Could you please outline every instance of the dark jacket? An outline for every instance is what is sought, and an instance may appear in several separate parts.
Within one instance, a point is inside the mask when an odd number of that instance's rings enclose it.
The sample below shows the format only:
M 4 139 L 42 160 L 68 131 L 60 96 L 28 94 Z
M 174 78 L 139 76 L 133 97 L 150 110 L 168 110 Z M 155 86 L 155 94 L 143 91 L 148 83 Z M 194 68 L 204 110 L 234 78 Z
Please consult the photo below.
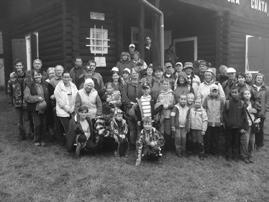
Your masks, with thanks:
M 226 128 L 241 129 L 247 130 L 249 126 L 247 118 L 246 109 L 243 103 L 240 99 L 236 100 L 232 98 L 231 99 L 226 101 L 224 108 L 223 117 L 225 125 Z
M 37 90 L 37 84 L 34 82 L 32 82 L 28 87 L 27 85 L 24 91 L 24 97 L 25 101 L 27 104 L 27 109 L 30 111 L 34 111 L 36 110 L 36 106 L 39 102 L 39 99 L 40 95 L 38 95 Z M 50 99 L 49 95 L 48 84 L 46 82 L 42 82 L 41 85 L 43 89 L 44 95 L 44 97 L 43 97 L 47 104 L 48 106 L 50 103 Z
M 84 80 L 84 76 L 86 73 L 83 67 L 78 67 L 80 68 L 73 67 L 70 71 L 70 75 L 72 79 L 72 82 L 77 86 L 78 90 L 81 84 L 82 84 Z
M 76 115 L 70 120 L 69 125 L 69 130 L 66 137 L 66 145 L 68 152 L 72 152 L 74 148 L 74 144 L 76 141 L 76 137 L 79 135 L 84 135 L 84 132 L 79 121 L 77 116 Z M 94 133 L 92 122 L 88 117 L 87 120 L 87 121 L 89 125 L 90 129 L 91 136 L 90 137 L 87 141 L 86 146 L 87 149 L 96 148 L 97 144 L 96 141 L 96 137 Z

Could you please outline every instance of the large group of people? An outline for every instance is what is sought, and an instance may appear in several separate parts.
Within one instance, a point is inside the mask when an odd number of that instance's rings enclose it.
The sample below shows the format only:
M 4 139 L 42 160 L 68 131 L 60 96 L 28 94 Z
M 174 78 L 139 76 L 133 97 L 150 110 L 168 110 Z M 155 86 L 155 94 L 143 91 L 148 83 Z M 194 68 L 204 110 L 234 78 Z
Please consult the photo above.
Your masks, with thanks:
M 159 159 L 167 151 L 173 151 L 179 157 L 191 155 L 198 155 L 202 160 L 209 155 L 219 156 L 223 154 L 227 160 L 242 160 L 246 163 L 254 163 L 253 152 L 263 147 L 263 126 L 266 112 L 268 88 L 264 85 L 264 76 L 260 73 L 253 75 L 249 73 L 238 73 L 235 68 L 221 65 L 217 71 L 207 61 L 179 62 L 166 61 L 164 67 L 152 65 L 150 47 L 146 47 L 146 60 L 142 59 L 134 44 L 130 44 L 129 51 L 122 52 L 120 58 L 115 67 L 111 68 L 111 80 L 104 83 L 102 76 L 96 71 L 96 63 L 93 59 L 84 64 L 81 57 L 75 57 L 74 66 L 69 72 L 61 65 L 50 67 L 44 72 L 41 59 L 34 59 L 32 71 L 25 71 L 23 62 L 19 60 L 15 62 L 8 84 L 11 101 L 15 109 L 19 127 L 19 134 L 21 139 L 32 138 L 35 146 L 45 146 L 48 141 L 56 141 L 78 156 L 82 154 L 93 153 L 103 150 L 114 151 L 115 155 L 126 156 L 129 151 L 135 151 L 137 155 L 136 166 L 140 165 L 142 159 Z M 219 141 L 223 136 L 226 141 Z M 220 151 L 222 146 L 225 152 Z

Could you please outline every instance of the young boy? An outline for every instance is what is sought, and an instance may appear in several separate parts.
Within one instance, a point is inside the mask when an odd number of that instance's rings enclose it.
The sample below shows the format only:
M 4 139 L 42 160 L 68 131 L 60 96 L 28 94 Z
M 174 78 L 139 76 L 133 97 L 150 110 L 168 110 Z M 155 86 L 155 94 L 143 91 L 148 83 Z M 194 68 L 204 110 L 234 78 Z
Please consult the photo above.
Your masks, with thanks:
M 186 123 L 187 131 L 191 132 L 190 133 L 190 136 L 191 142 L 194 148 L 197 148 L 199 152 L 199 157 L 202 161 L 204 157 L 204 140 L 203 140 L 205 133 L 207 129 L 207 119 L 208 121 L 207 115 L 205 110 L 202 106 L 201 99 L 199 98 L 200 99 L 196 99 L 193 107 L 192 108 L 191 107 L 187 116 L 187 125 Z
M 187 96 L 187 105 L 189 108 L 193 106 L 195 97 L 193 93 L 188 93 Z
M 128 137 L 127 139 L 128 127 L 127 123 L 123 118 L 123 113 L 121 109 L 116 108 L 114 112 L 114 115 L 111 122 L 110 126 L 113 138 L 117 144 L 117 150 L 115 151 L 115 155 L 120 157 L 125 156 L 127 155 L 128 145 Z
M 176 155 L 180 157 L 180 156 L 185 155 L 186 149 L 186 136 L 187 132 L 186 127 L 186 121 L 187 115 L 189 108 L 187 105 L 187 96 L 183 94 L 179 96 L 178 101 L 178 102 L 173 109 L 171 113 L 171 125 L 172 133 L 174 137 L 176 153 Z
M 171 90 L 169 80 L 163 80 L 162 83 L 162 89 L 157 99 L 157 101 L 155 105 L 155 109 L 159 109 L 160 106 L 162 108 L 160 118 L 160 131 L 163 135 L 165 139 L 166 144 L 165 145 L 165 149 L 167 150 L 171 150 L 173 147 L 172 139 L 171 134 L 171 124 L 170 115 L 175 103 L 173 91 Z
M 204 101 L 203 106 L 207 113 L 208 121 L 208 127 L 205 136 L 205 151 L 208 155 L 208 153 L 215 155 L 219 155 L 219 135 L 221 132 L 221 128 L 223 121 L 223 113 L 224 105 L 225 101 L 220 97 L 219 88 L 219 87 L 215 84 L 211 86 L 210 90 L 210 94 L 206 97 Z
M 160 132 L 156 130 L 157 129 L 152 126 L 152 120 L 148 117 L 146 117 L 143 121 L 143 128 L 137 142 L 137 155 L 136 166 L 138 166 L 141 164 L 141 160 L 142 158 L 150 160 L 157 160 L 162 156 L 161 149 L 161 148 L 164 144 L 164 139 Z
M 240 152 L 240 136 L 245 133 L 248 129 L 248 122 L 247 117 L 246 110 L 240 98 L 239 91 L 234 85 L 231 89 L 230 96 L 230 100 L 227 100 L 225 104 L 223 116 L 224 120 L 224 124 L 226 131 L 226 159 L 228 160 L 231 158 L 237 160 L 238 160 Z

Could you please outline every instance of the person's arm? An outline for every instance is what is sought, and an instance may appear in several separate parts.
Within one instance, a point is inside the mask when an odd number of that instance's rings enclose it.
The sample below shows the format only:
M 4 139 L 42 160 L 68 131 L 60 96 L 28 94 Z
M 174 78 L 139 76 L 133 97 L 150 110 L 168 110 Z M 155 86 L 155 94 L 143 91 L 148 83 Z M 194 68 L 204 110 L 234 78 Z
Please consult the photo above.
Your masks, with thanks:
M 203 110 L 202 113 L 202 121 L 203 121 L 202 125 L 203 123 L 202 128 L 202 135 L 204 135 L 207 129 L 208 122 L 208 118 L 205 110 Z
M 143 144 L 143 133 L 142 135 L 141 133 L 137 142 L 137 155 L 136 166 L 139 166 L 141 163 L 142 154 Z M 142 133 L 142 131 L 140 132 Z
M 43 99 L 41 96 L 35 95 L 31 95 L 30 89 L 27 85 L 26 88 L 24 90 L 24 100 L 28 103 L 36 103 L 44 100 Z
M 102 115 L 102 102 L 99 96 L 100 95 L 97 95 L 96 100 L 96 104 L 97 110 L 96 115 Z
M 82 105 L 82 101 L 80 96 L 79 93 L 77 93 L 75 101 L 75 112 L 77 113 L 78 112 L 78 108 Z
M 218 85 L 220 96 L 224 101 L 226 98 L 224 91 L 221 84 L 219 82 Z

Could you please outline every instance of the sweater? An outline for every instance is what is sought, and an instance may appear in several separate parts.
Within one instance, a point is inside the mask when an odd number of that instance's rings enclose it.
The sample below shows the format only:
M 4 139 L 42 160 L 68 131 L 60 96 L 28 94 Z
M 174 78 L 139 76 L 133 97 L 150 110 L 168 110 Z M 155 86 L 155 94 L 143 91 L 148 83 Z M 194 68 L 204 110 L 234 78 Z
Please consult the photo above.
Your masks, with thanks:
M 70 117 L 70 113 L 74 112 L 75 105 L 75 101 L 76 97 L 78 91 L 76 86 L 74 83 L 70 82 L 70 92 L 68 89 L 64 84 L 63 81 L 60 81 L 56 87 L 54 91 L 54 93 L 56 101 L 56 113 L 58 117 Z

